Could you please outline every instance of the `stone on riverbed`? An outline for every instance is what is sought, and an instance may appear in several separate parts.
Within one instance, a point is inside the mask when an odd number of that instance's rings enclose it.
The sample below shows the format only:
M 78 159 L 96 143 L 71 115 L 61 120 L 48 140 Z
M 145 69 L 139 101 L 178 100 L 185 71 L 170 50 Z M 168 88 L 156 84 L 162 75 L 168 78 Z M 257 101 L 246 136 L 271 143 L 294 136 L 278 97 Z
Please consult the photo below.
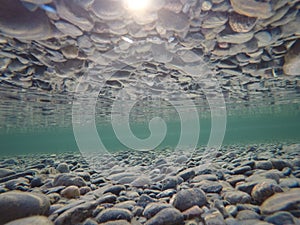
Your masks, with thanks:
M 278 193 L 276 194 L 264 201 L 261 207 L 261 210 L 263 214 L 270 214 L 274 213 L 278 211 L 283 211 L 300 210 L 300 188 L 296 188 L 286 192 L 282 193 Z
M 172 208 L 166 208 L 157 213 L 157 214 L 146 222 L 145 225 L 180 225 L 184 224 L 184 219 L 183 215 L 179 210 Z
M 0 194 L 0 219 L 1 223 L 5 223 L 13 220 L 34 215 L 46 215 L 50 207 L 50 203 L 48 198 L 44 195 L 30 193 L 26 193 L 19 191 L 12 191 L 6 193 Z
M 86 186 L 86 184 L 84 180 L 80 177 L 74 174 L 60 174 L 56 176 L 53 182 L 53 185 L 56 186 L 69 186 L 74 185 L 79 187 Z
M 52 221 L 50 221 L 47 217 L 43 216 L 33 216 L 25 218 L 15 220 L 5 224 L 6 225 L 54 225 Z
M 190 188 L 192 189 L 187 189 L 179 191 L 175 196 L 173 199 L 173 203 L 172 201 L 173 206 L 181 211 L 183 211 L 195 205 L 198 205 L 199 207 L 203 206 L 206 202 L 206 198 L 205 194 L 201 189 L 197 188 Z

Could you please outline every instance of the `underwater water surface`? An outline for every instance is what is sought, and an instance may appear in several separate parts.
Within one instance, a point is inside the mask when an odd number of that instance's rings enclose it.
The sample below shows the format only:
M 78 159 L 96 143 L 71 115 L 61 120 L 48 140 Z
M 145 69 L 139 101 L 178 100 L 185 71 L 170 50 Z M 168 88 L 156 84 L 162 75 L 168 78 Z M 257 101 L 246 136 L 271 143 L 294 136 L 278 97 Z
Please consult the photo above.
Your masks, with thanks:
M 296 143 L 300 141 L 300 105 L 295 103 L 289 104 L 262 106 L 256 107 L 251 106 L 247 107 L 240 105 L 235 105 L 234 109 L 228 110 L 226 118 L 226 129 L 222 145 L 238 144 L 267 143 L 294 142 Z M 52 124 L 35 127 L 36 122 L 27 126 L 17 127 L 13 125 L 9 128 L 2 128 L 0 131 L 0 147 L 2 155 L 14 155 L 32 153 L 55 153 L 73 151 L 79 151 L 74 135 L 70 117 L 63 127 L 58 124 Z M 128 150 L 129 148 L 117 137 L 109 116 L 105 120 L 97 121 L 96 125 L 99 137 L 109 152 Z M 167 132 L 163 140 L 157 147 L 158 149 L 169 148 L 175 148 L 178 143 L 181 132 L 181 123 L 179 115 L 174 113 L 174 109 L 170 108 L 169 113 L 171 114 L 166 113 L 161 117 L 167 125 Z M 136 137 L 142 140 L 150 136 L 149 122 L 153 113 L 147 116 L 146 114 L 140 115 L 138 120 L 132 119 L 128 121 L 132 132 Z M 191 124 L 201 127 L 198 142 L 198 146 L 206 146 L 211 133 L 211 116 L 209 110 L 204 114 L 199 112 L 199 121 L 191 121 Z M 83 138 L 86 139 L 87 143 L 91 143 L 88 147 L 93 148 L 92 144 L 91 135 L 87 129 Z M 46 120 L 49 115 L 44 115 L 42 118 Z M 26 121 L 30 118 L 22 117 Z M 59 118 L 53 119 L 59 122 Z M 65 111 L 65 116 L 69 113 Z

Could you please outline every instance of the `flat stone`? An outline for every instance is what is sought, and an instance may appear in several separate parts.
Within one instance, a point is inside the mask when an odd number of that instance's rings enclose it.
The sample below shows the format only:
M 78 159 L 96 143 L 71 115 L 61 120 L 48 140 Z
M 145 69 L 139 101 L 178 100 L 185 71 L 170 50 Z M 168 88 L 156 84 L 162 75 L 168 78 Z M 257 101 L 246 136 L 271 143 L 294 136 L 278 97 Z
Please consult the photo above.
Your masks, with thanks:
M 236 32 L 248 32 L 252 30 L 252 29 L 255 25 L 257 20 L 256 19 L 256 18 L 245 16 L 234 12 L 229 15 L 229 24 L 232 30 Z
M 250 203 L 251 199 L 251 196 L 248 194 L 244 192 L 240 191 L 228 191 L 223 194 L 225 200 L 227 200 L 230 204 L 245 203 Z
M 9 36 L 23 40 L 42 40 L 50 38 L 54 36 L 54 32 L 52 27 L 46 14 L 43 10 L 39 9 L 33 12 L 30 11 L 25 8 L 20 1 L 16 0 L 7 1 L 2 3 L 0 11 L 0 22 L 1 32 Z
M 185 181 L 190 179 L 194 177 L 195 175 L 195 170 L 191 168 L 187 169 L 186 169 L 180 172 L 178 175 L 180 177 Z
M 152 182 L 152 181 L 149 177 L 145 176 L 141 176 L 135 179 L 135 180 L 131 182 L 131 185 L 134 187 L 143 187 L 151 184 Z
M 1 223 L 4 223 L 21 218 L 36 215 L 46 215 L 50 207 L 50 203 L 48 198 L 44 195 L 42 195 L 17 191 L 13 191 L 0 194 L 0 212 L 1 210 L 0 219 Z
M 56 28 L 64 34 L 73 37 L 81 36 L 83 33 L 78 27 L 70 23 L 62 21 L 59 21 L 55 22 L 55 24 Z
M 240 0 L 230 0 L 232 6 L 235 12 L 251 17 L 257 17 L 261 19 L 265 19 L 270 17 L 276 12 L 273 12 L 272 5 L 270 2 L 260 2 L 253 0 L 246 1 Z
M 143 216 L 144 216 L 148 219 L 152 218 L 154 216 L 160 211 L 166 208 L 171 208 L 172 206 L 172 205 L 164 203 L 159 203 L 153 202 L 155 203 L 149 203 L 145 208 L 143 212 Z
M 300 179 L 298 178 L 282 178 L 281 180 L 280 178 L 279 185 L 282 188 L 293 188 L 300 187 Z
M 226 13 L 218 12 L 210 12 L 206 17 L 206 18 L 203 22 L 201 26 L 203 28 L 215 28 L 223 25 L 228 21 L 228 17 L 227 17 Z
M 300 75 L 300 52 L 300 41 L 296 41 L 292 47 L 289 50 L 285 56 L 284 61 L 285 61 L 283 67 L 284 73 L 287 75 Z
M 114 220 L 116 221 L 111 221 L 103 223 L 100 224 L 102 225 L 131 225 L 131 223 L 130 223 L 126 220 Z M 98 225 L 98 223 L 96 224 Z
M 182 212 L 182 214 L 183 214 L 185 218 L 189 219 L 197 217 L 198 217 L 202 216 L 200 215 L 203 214 L 204 210 L 203 210 L 198 206 L 196 205 Z
M 250 219 L 248 220 L 243 220 L 238 222 L 238 225 L 254 225 L 252 224 L 259 225 L 273 225 L 273 224 L 263 221 L 255 219 Z
M 254 37 L 255 35 L 255 37 L 258 41 L 258 46 L 261 47 L 266 46 L 271 42 L 272 38 L 272 36 L 270 32 L 268 31 L 260 31 L 256 33 L 255 33 Z
M 299 224 L 299 219 L 297 223 L 297 218 L 296 218 L 289 212 L 280 211 L 266 217 L 264 220 L 275 225 L 291 224 Z
M 89 13 L 82 8 L 81 9 L 80 3 L 76 2 L 71 3 L 68 1 L 64 0 L 56 3 L 57 5 L 57 12 L 60 17 L 65 20 L 68 21 L 76 26 L 77 26 L 82 30 L 87 31 L 91 31 L 94 25 L 91 18 L 90 17 Z
M 182 214 L 179 210 L 172 208 L 167 208 L 163 209 L 159 212 L 153 217 L 146 222 L 145 225 L 182 225 L 184 220 L 184 218 Z
M 172 203 L 174 207 L 180 210 L 181 211 L 183 211 L 195 205 L 198 205 L 199 207 L 203 206 L 206 202 L 206 198 L 205 194 L 201 189 L 197 188 L 192 188 L 194 189 L 188 189 L 180 190 L 175 196 Z
M 217 36 L 218 43 L 219 42 L 224 42 L 229 43 L 240 44 L 245 43 L 252 39 L 254 34 L 253 32 L 248 32 L 246 33 L 225 34 L 222 34 Z
M 216 209 L 212 209 L 210 210 L 206 213 L 203 215 L 202 216 L 205 223 L 205 224 L 210 225 L 224 225 L 226 224 L 222 214 L 217 210 Z
M 117 220 L 124 220 L 131 221 L 131 219 L 133 216 L 131 212 L 129 210 L 120 208 L 110 208 L 102 211 L 97 215 L 96 220 L 99 223 L 103 223 L 108 221 Z
M 1 178 L 11 175 L 15 174 L 16 172 L 10 169 L 0 168 L 0 178 Z
M 269 170 L 273 168 L 273 166 L 271 162 L 272 161 L 264 160 L 262 161 L 256 161 L 255 163 L 255 167 L 256 169 Z
M 152 198 L 149 196 L 145 194 L 143 194 L 138 198 L 137 203 L 137 205 L 142 207 L 146 207 L 149 203 L 154 202 L 157 200 L 153 198 Z
M 177 14 L 171 11 L 167 10 L 160 10 L 158 13 L 158 19 L 162 26 L 167 30 L 171 30 L 179 32 L 188 29 L 189 25 L 189 23 L 188 19 L 185 14 L 179 13 Z
M 120 192 L 126 189 L 124 185 L 112 185 L 114 186 L 109 187 L 106 189 L 105 189 L 103 193 L 105 194 L 106 193 L 111 193 L 117 195 L 119 195 Z
M 262 217 L 259 214 L 251 210 L 241 210 L 243 211 L 239 211 L 237 214 L 236 218 L 239 220 L 244 220 L 255 219 L 259 219 Z
M 91 7 L 92 11 L 96 14 L 95 15 L 101 19 L 106 20 L 110 20 L 119 19 L 122 14 L 121 4 L 117 1 L 112 1 L 100 0 L 96 0 L 98 1 L 94 1 L 93 5 Z
M 238 167 L 233 170 L 234 173 L 237 174 L 244 174 L 246 172 L 251 170 L 252 168 L 249 166 L 241 166 L 243 167 Z
M 30 217 L 19 219 L 12 221 L 8 223 L 5 223 L 5 225 L 53 225 L 55 224 L 46 217 L 44 216 L 30 216 Z
M 72 206 L 72 202 L 70 205 L 63 209 L 64 208 L 59 209 L 52 214 L 55 214 L 58 210 L 62 211 L 62 213 L 54 220 L 54 224 L 57 225 L 70 225 L 77 224 L 92 216 L 93 211 L 95 208 L 97 204 L 93 201 L 84 203 L 79 201 L 80 202 L 75 202 Z
M 251 192 L 251 195 L 253 199 L 259 203 L 261 203 L 268 198 L 274 194 L 278 192 L 283 192 L 283 191 L 278 185 L 274 184 L 271 182 L 263 182 L 254 186 Z
M 200 182 L 195 184 L 196 186 L 201 188 L 204 192 L 209 193 L 218 193 L 222 190 L 223 186 L 219 183 L 214 181 L 208 181 L 204 180 Z
M 300 208 L 300 188 L 294 188 L 289 191 L 281 193 L 278 193 L 265 200 L 261 206 L 261 210 L 263 214 L 271 214 L 280 211 L 284 211 L 299 210 Z
M 86 186 L 86 184 L 84 180 L 80 177 L 73 174 L 59 174 L 54 178 L 53 185 L 56 186 L 69 186 L 74 185 L 78 187 Z
M 73 59 L 77 57 L 79 52 L 78 47 L 73 45 L 69 45 L 64 47 L 61 49 L 63 55 L 68 59 Z

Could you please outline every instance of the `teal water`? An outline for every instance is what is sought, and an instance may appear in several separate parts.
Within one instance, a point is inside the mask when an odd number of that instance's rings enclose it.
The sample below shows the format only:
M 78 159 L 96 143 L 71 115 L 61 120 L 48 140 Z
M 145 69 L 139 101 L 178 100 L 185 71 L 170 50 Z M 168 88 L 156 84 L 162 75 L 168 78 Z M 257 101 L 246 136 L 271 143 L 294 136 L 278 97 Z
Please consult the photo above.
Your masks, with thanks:
M 268 106 L 263 109 L 254 108 L 242 111 L 238 108 L 234 111 L 228 112 L 226 130 L 223 142 L 224 145 L 233 144 L 244 144 L 274 142 L 300 142 L 300 114 L 299 105 L 282 105 L 279 110 L 271 109 Z M 0 147 L 2 155 L 15 155 L 31 153 L 54 153 L 70 151 L 79 151 L 73 132 L 71 124 L 67 127 L 54 126 L 26 129 L 12 128 L 8 131 L 4 129 L 0 130 Z M 110 151 L 126 150 L 129 148 L 124 146 L 116 136 L 110 122 L 97 123 L 98 134 L 106 148 Z M 168 131 L 163 141 L 157 148 L 174 147 L 178 144 L 181 129 L 181 124 L 178 116 L 166 121 Z M 211 117 L 200 118 L 200 132 L 198 145 L 202 146 L 207 144 L 211 130 Z M 133 134 L 142 139 L 147 138 L 150 134 L 148 127 L 148 120 L 136 122 L 131 121 L 130 124 Z M 87 132 L 86 137 L 88 141 L 89 135 Z

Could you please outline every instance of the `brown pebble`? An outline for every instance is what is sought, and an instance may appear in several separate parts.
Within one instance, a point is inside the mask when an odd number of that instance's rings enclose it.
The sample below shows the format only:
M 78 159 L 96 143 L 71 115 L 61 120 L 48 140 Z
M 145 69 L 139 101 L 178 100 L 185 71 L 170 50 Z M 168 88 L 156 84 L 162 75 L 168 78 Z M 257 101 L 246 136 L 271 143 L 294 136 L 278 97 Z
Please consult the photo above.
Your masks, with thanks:
M 80 192 L 78 187 L 73 185 L 72 186 L 68 186 L 68 187 L 61 191 L 61 196 L 66 197 L 64 198 L 69 198 L 69 199 L 78 197 L 80 196 Z

